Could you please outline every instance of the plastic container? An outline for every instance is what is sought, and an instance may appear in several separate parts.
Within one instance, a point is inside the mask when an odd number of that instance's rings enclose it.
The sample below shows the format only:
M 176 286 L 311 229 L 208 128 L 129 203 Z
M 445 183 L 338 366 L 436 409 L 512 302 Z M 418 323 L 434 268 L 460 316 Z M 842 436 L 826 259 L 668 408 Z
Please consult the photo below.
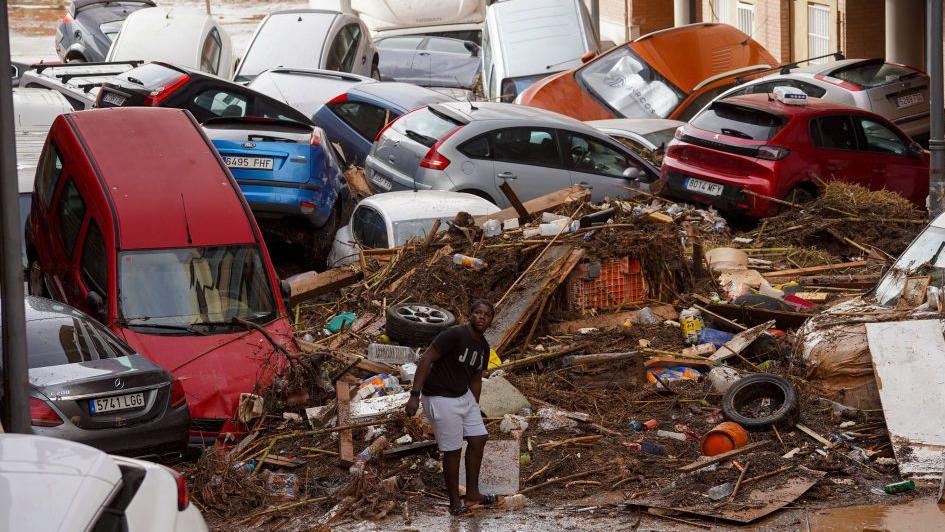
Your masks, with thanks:
M 721 394 L 725 394 L 728 390 L 740 377 L 739 371 L 727 366 L 718 366 L 710 370 L 707 376 L 707 380 L 710 384 L 713 390 Z
M 651 419 L 643 423 L 643 427 L 647 430 L 650 431 L 657 430 L 659 426 L 659 422 L 655 419 Z
M 503 230 L 501 222 L 497 220 L 487 220 L 482 226 L 483 232 L 486 237 L 493 237 L 497 236 L 501 234 Z
M 402 381 L 407 382 L 412 382 L 414 378 L 417 369 L 417 365 L 414 363 L 406 363 L 401 366 L 400 371 L 400 377 Z
M 478 271 L 488 268 L 488 263 L 481 259 L 457 253 L 453 257 L 453 263 L 456 265 Z
M 720 454 L 742 447 L 748 443 L 748 432 L 739 424 L 732 422 L 722 422 L 704 435 L 700 443 L 700 450 L 703 456 L 714 456 Z
M 699 344 L 712 343 L 716 348 L 720 347 L 734 336 L 732 333 L 710 328 L 704 328 L 699 331 L 699 336 L 697 342 Z
M 679 321 L 681 326 L 681 330 L 687 344 L 690 345 L 695 345 L 699 343 L 706 343 L 699 341 L 700 337 L 700 332 L 706 327 L 700 311 L 694 307 L 681 311 Z

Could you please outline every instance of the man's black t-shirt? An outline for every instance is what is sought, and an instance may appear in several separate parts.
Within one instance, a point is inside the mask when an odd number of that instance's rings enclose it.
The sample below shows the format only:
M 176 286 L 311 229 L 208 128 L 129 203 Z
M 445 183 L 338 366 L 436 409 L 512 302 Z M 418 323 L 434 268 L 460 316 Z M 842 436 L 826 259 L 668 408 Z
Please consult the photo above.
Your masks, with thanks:
M 442 357 L 434 362 L 423 386 L 422 393 L 428 396 L 460 397 L 469 390 L 469 380 L 471 375 L 485 370 L 488 365 L 490 349 L 487 341 L 475 334 L 468 325 L 456 325 L 441 332 L 434 340 L 432 345 Z

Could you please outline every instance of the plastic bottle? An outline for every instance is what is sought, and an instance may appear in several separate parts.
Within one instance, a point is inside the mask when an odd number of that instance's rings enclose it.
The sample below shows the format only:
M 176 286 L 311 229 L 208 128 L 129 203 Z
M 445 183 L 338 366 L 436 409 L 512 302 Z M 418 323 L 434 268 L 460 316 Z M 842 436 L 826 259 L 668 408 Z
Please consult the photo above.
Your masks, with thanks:
M 894 494 L 903 493 L 911 491 L 915 489 L 915 483 L 911 480 L 907 480 L 905 481 L 888 484 L 883 487 L 883 491 L 888 494 Z
M 481 259 L 457 253 L 453 257 L 453 263 L 457 265 L 478 271 L 488 268 L 488 263 Z
M 693 306 L 681 312 L 679 319 L 682 333 L 685 339 L 686 344 L 691 345 L 695 345 L 699 342 L 700 332 L 706 327 L 700 311 Z
M 354 463 L 349 469 L 349 473 L 354 474 L 359 474 L 363 471 L 365 466 L 373 457 L 377 455 L 387 446 L 388 442 L 386 436 L 380 435 L 374 442 L 359 453 L 355 459 Z
M 521 494 L 515 494 L 504 498 L 503 504 L 504 508 L 511 510 L 515 510 L 523 508 L 528 504 L 528 500 L 525 495 Z
M 686 434 L 680 432 L 676 432 L 668 431 L 660 429 L 656 431 L 657 436 L 667 438 L 675 439 L 681 441 L 687 440 Z
M 482 226 L 483 232 L 486 237 L 492 237 L 500 235 L 502 232 L 502 224 L 497 220 L 487 220 Z

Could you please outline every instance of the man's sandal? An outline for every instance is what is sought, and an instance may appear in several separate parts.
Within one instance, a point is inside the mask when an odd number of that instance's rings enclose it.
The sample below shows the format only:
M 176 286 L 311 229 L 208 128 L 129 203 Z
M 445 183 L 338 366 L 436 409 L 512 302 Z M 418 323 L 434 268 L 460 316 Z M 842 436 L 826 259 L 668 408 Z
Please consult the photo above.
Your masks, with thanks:
M 460 505 L 456 506 L 451 506 L 449 510 L 450 514 L 454 516 L 460 516 L 469 514 L 472 511 L 468 507 L 461 503 Z
M 483 499 L 479 501 L 475 501 L 473 504 L 474 507 L 492 508 L 498 505 L 500 498 L 497 494 L 483 494 Z

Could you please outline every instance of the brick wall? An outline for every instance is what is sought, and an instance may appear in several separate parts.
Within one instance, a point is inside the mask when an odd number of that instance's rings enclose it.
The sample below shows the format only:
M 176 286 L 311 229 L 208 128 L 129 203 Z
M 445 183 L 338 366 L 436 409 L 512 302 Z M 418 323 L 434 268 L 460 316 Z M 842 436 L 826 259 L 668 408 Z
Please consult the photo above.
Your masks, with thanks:
M 630 14 L 631 24 L 639 26 L 641 35 L 655 31 L 668 28 L 674 26 L 674 6 L 672 0 L 630 0 Z
M 884 37 L 885 27 L 884 0 L 840 0 L 841 19 L 840 24 L 840 46 L 845 55 L 852 58 L 883 57 L 885 53 L 885 41 Z M 922 22 L 917 21 L 916 26 L 917 37 L 921 39 L 924 28 Z

